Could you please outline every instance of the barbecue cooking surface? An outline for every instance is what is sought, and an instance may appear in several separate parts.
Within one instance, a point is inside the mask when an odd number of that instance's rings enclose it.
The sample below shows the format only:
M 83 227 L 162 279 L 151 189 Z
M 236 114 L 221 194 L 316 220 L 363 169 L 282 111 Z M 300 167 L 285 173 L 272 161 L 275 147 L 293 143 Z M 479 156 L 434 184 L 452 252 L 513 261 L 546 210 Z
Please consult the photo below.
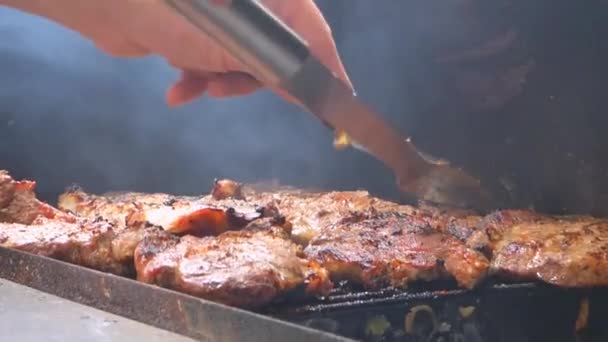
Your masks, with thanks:
M 608 276 L 601 275 L 608 265 L 607 221 L 589 217 L 552 217 L 525 210 L 505 210 L 482 216 L 470 212 L 423 206 L 415 207 L 397 204 L 372 197 L 366 191 L 310 192 L 291 188 L 257 189 L 226 180 L 216 182 L 210 194 L 196 197 L 171 196 L 167 194 L 115 193 L 94 196 L 74 187 L 60 196 L 59 210 L 35 199 L 35 182 L 14 180 L 5 172 L 1 172 L 0 184 L 0 245 L 48 256 L 95 269 L 120 274 L 134 268 L 138 280 L 239 307 L 257 308 L 288 298 L 322 297 L 344 280 L 368 290 L 403 289 L 420 282 L 455 281 L 463 289 L 473 289 L 490 274 L 508 279 L 540 281 L 563 287 L 607 286 Z

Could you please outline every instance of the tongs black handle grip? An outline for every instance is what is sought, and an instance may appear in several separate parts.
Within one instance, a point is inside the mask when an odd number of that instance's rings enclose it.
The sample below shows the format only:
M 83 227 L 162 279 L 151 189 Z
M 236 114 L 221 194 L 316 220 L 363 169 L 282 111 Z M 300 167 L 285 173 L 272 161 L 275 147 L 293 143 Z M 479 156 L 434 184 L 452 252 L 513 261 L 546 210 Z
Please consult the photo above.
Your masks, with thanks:
M 258 1 L 254 0 L 226 0 L 226 4 L 220 5 L 211 0 L 164 0 L 172 7 L 180 13 L 194 25 L 205 32 L 218 43 L 249 68 L 257 79 L 269 85 L 279 86 L 299 71 L 310 54 L 307 43 Z

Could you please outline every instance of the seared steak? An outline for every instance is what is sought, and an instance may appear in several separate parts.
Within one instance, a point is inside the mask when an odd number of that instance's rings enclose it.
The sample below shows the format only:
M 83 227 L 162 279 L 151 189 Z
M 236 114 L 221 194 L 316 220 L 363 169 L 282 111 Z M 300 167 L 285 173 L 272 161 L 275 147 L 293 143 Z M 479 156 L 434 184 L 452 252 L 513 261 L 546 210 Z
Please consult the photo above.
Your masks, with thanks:
M 332 226 L 325 228 L 322 233 L 313 239 L 305 250 L 306 256 L 316 261 L 329 270 L 333 280 L 349 280 L 360 284 L 369 289 L 378 289 L 388 286 L 404 288 L 410 283 L 417 280 L 432 280 L 453 276 L 462 287 L 472 288 L 485 276 L 489 262 L 485 257 L 475 250 L 468 248 L 460 241 L 447 234 L 437 232 L 428 222 L 426 217 L 421 217 L 394 212 L 373 212 L 351 216 Z
M 492 256 L 491 261 L 491 272 L 511 279 L 530 280 L 537 280 L 564 287 L 588 287 L 608 285 L 608 221 L 587 216 L 567 216 L 563 217 L 547 216 L 524 210 L 506 210 L 493 213 L 485 218 L 473 244 L 485 243 Z
M 276 215 L 275 209 L 292 224 L 292 237 L 298 242 L 305 245 L 325 227 L 335 224 L 350 213 L 375 208 L 379 210 L 397 210 L 407 213 L 418 213 L 418 209 L 374 198 L 364 191 L 336 192 L 312 192 L 284 187 L 267 191 L 258 191 L 229 180 L 217 180 L 210 195 L 198 197 L 180 197 L 161 194 L 127 193 L 111 193 L 103 195 L 92 195 L 79 190 L 70 190 L 59 197 L 59 208 L 86 217 L 102 217 L 114 223 L 133 225 L 142 221 L 158 225 L 171 232 L 180 232 L 191 233 L 197 231 L 210 232 L 202 235 L 213 235 L 230 229 L 221 227 L 227 221 L 233 220 L 232 229 L 238 229 L 261 214 L 266 217 Z M 211 216 L 198 214 L 199 208 L 217 208 L 231 211 L 236 218 L 225 217 L 220 227 L 212 224 L 219 221 Z M 190 222 L 200 222 L 189 227 Z
M 5 222 L 26 224 L 30 224 L 39 218 L 46 218 L 59 221 L 71 222 L 75 222 L 75 217 L 65 213 L 37 199 L 35 193 L 36 182 L 30 181 L 16 181 L 5 170 L 0 170 L 0 222 Z
M 62 212 L 38 200 L 35 195 L 35 183 L 28 181 L 16 181 L 6 172 L 0 170 L 0 246 L 16 249 L 62 260 L 87 267 L 118 274 L 126 274 L 132 271 L 132 259 L 121 257 L 121 252 L 114 242 L 120 232 L 110 224 L 101 220 L 91 220 L 74 216 L 68 213 Z
M 176 234 L 189 234 L 198 236 L 217 235 L 225 231 L 240 229 L 253 220 L 262 216 L 264 212 L 261 208 L 243 201 L 213 201 L 208 197 L 181 197 L 162 194 L 126 193 L 110 193 L 102 195 L 88 194 L 79 189 L 72 189 L 59 196 L 58 208 L 83 217 L 94 218 L 101 217 L 116 225 L 137 228 L 148 226 L 156 226 Z
M 252 203 L 265 205 L 266 209 L 275 209 L 286 218 L 292 229 L 291 239 L 305 247 L 307 257 L 320 263 L 329 270 L 334 280 L 349 279 L 370 288 L 378 288 L 386 285 L 402 287 L 413 281 L 452 277 L 462 286 L 470 288 L 483 278 L 488 268 L 488 260 L 475 250 L 482 251 L 490 261 L 490 273 L 540 280 L 564 286 L 583 286 L 587 283 L 596 284 L 607 281 L 598 276 L 578 278 L 570 270 L 602 266 L 608 259 L 601 251 L 605 248 L 600 229 L 587 229 L 588 233 L 596 236 L 593 247 L 587 242 L 587 248 L 578 247 L 577 251 L 595 258 L 572 258 L 567 255 L 576 249 L 566 246 L 565 242 L 560 242 L 561 249 L 556 249 L 557 240 L 566 238 L 578 230 L 582 236 L 583 223 L 575 223 L 578 219 L 559 219 L 525 210 L 505 210 L 483 217 L 470 212 L 424 206 L 419 208 L 394 203 L 375 198 L 364 191 L 314 192 L 285 187 L 258 190 L 228 180 L 216 181 L 210 196 L 197 197 L 175 197 L 159 194 L 114 194 L 106 196 L 96 196 L 78 193 L 78 206 L 71 211 L 91 216 L 118 217 L 128 223 L 128 217 L 144 217 L 171 231 L 180 232 L 179 217 L 186 217 L 198 206 L 217 208 L 238 204 L 242 207 L 256 207 Z M 215 235 L 224 231 L 226 226 L 218 223 L 226 220 L 212 220 L 209 214 L 204 222 L 211 222 L 205 230 Z M 604 221 L 588 218 L 578 218 L 586 222 L 604 223 Z M 558 251 L 565 256 L 556 261 L 552 251 Z M 139 215 L 122 214 L 125 207 Z M 550 268 L 552 276 L 544 275 Z M 565 280 L 569 271 L 571 280 Z M 565 273 L 556 277 L 558 271 Z M 530 244 L 535 246 L 532 253 Z M 539 239 L 534 244 L 531 239 Z M 185 208 L 180 211 L 172 208 Z
M 118 251 L 113 248 L 113 243 L 116 233 L 108 223 L 102 222 L 79 221 L 75 223 L 70 223 L 45 219 L 39 219 L 28 225 L 13 223 L 0 223 L 0 246 L 25 251 L 30 253 L 49 257 L 91 268 L 120 275 L 132 274 L 133 269 L 131 260 L 120 259 Z
M 316 192 L 283 187 L 261 190 L 227 180 L 217 181 L 209 196 L 181 197 L 164 194 L 116 193 L 92 195 L 75 188 L 61 195 L 58 210 L 36 199 L 33 182 L 13 180 L 6 172 L 0 172 L 0 245 L 30 252 L 113 273 L 124 274 L 135 268 L 139 280 L 185 292 L 230 305 L 252 308 L 267 304 L 289 293 L 327 294 L 334 281 L 348 280 L 372 290 L 390 286 L 403 289 L 416 280 L 455 279 L 461 287 L 472 288 L 489 273 L 513 279 L 538 280 L 565 287 L 584 287 L 608 284 L 608 221 L 590 217 L 558 217 L 538 214 L 528 210 L 502 210 L 483 217 L 470 212 L 430 207 L 412 207 L 381 200 L 364 191 Z
M 262 306 L 287 293 L 300 290 L 311 295 L 327 294 L 332 286 L 326 271 L 313 262 L 309 262 L 301 256 L 301 248 L 289 240 L 289 236 L 278 226 L 264 227 L 262 223 L 256 223 L 244 230 L 226 232 L 217 237 L 198 238 L 193 236 L 175 237 L 164 232 L 148 235 L 136 249 L 135 260 L 138 280 L 177 290 L 228 305 L 251 308 Z
M 245 187 L 243 192 L 246 199 L 259 203 L 270 204 L 292 224 L 292 236 L 294 240 L 303 245 L 307 244 L 327 228 L 341 221 L 353 213 L 362 212 L 372 209 L 379 211 L 395 211 L 410 215 L 415 215 L 428 212 L 411 206 L 402 205 L 371 196 L 367 191 L 336 191 L 328 192 L 308 191 L 287 187 L 277 187 L 259 190 Z

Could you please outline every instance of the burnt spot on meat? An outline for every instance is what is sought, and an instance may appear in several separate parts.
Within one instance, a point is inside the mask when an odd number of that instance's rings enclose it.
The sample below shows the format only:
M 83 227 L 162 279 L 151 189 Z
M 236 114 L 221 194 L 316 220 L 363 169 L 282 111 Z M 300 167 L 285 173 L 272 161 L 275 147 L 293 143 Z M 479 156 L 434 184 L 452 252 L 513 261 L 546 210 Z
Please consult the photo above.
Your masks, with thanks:
M 350 213 L 340 220 L 339 219 L 338 224 L 351 224 L 363 221 L 370 218 L 374 215 L 370 212 L 350 212 Z
M 159 230 L 150 230 L 150 232 L 146 235 L 138 246 L 137 249 L 140 256 L 146 258 L 151 258 L 169 248 L 173 246 L 179 242 L 179 238 L 169 233 Z
M 287 223 L 287 221 L 286 217 L 281 215 L 273 216 L 271 222 L 276 225 L 283 226 Z
M 512 254 L 516 254 L 521 252 L 524 247 L 523 245 L 516 243 L 510 243 L 506 246 L 505 250 L 507 253 Z
M 256 206 L 256 207 L 255 211 L 261 214 L 262 217 L 272 217 L 281 216 L 279 209 L 275 201 L 269 203 L 264 206 Z
M 317 214 L 317 217 L 321 218 L 331 213 L 329 212 L 331 211 L 324 209 L 320 210 Z
M 163 202 L 163 205 L 168 206 L 174 207 L 173 206 L 177 201 L 177 199 L 175 198 L 170 198 Z
M 393 227 L 390 233 L 392 235 L 399 235 L 403 234 L 403 232 L 402 228 L 398 227 L 394 227 L 394 229 Z

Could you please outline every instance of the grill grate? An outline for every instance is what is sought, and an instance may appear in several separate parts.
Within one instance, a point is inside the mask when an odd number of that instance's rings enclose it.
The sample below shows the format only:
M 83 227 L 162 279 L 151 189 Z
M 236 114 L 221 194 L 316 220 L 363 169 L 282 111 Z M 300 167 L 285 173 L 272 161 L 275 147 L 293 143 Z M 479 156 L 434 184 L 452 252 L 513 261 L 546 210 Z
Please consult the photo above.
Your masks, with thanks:
M 300 303 L 286 301 L 263 313 L 310 327 L 365 341 L 434 342 L 466 341 L 477 342 L 544 342 L 596 342 L 608 340 L 607 314 L 608 308 L 608 289 L 564 289 L 538 283 L 508 283 L 495 281 L 487 283 L 472 291 L 455 288 L 453 284 L 445 283 L 419 284 L 406 291 L 388 290 L 373 292 L 355 291 L 346 284 L 326 298 L 314 302 Z M 580 331 L 576 332 L 576 323 L 583 300 L 589 300 L 590 306 L 589 324 Z

